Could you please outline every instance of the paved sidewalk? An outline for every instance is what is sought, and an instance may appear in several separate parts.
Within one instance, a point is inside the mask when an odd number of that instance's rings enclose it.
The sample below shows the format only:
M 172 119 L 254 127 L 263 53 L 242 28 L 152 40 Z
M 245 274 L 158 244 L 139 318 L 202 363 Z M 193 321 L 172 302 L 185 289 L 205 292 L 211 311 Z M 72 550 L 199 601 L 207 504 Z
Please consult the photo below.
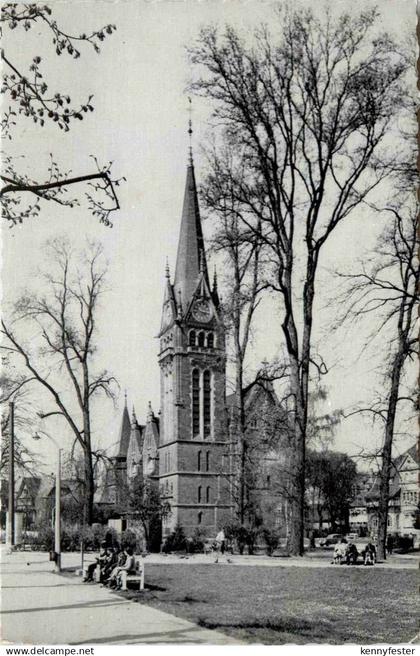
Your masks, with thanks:
M 334 550 L 327 551 L 309 552 L 303 557 L 270 557 L 262 555 L 255 556 L 226 554 L 219 558 L 219 565 L 226 565 L 229 557 L 229 566 L 248 566 L 281 567 L 320 568 L 330 568 Z M 151 553 L 144 560 L 147 568 L 147 563 L 171 565 L 169 564 L 212 564 L 215 560 L 215 554 L 195 554 L 187 557 L 184 555 Z M 390 556 L 385 562 L 377 563 L 374 568 L 395 569 L 417 569 L 419 561 L 419 553 L 403 554 L 398 554 Z M 68 567 L 80 565 L 80 553 L 63 553 L 64 566 Z M 93 562 L 95 554 L 89 552 L 86 556 L 88 562 Z M 364 569 L 361 563 L 359 558 L 359 568 Z
M 3 550 L 1 566 L 2 586 L 2 622 L 1 633 L 2 643 L 25 644 L 133 644 L 142 643 L 205 644 L 220 645 L 241 643 L 219 632 L 203 629 L 190 622 L 141 604 L 128 601 L 97 585 L 84 585 L 80 578 L 59 576 L 53 572 L 53 565 L 47 559 L 49 554 L 34 552 L 7 554 Z M 64 567 L 68 564 L 64 553 Z

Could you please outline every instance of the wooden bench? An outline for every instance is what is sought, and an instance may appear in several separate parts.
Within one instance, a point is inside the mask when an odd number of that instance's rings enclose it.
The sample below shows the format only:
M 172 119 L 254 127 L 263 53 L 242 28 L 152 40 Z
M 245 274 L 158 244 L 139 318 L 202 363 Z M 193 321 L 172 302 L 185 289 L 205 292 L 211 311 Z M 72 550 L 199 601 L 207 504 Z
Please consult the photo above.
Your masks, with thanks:
M 137 559 L 136 560 L 135 572 L 131 573 L 128 573 L 125 571 L 120 572 L 121 588 L 123 590 L 127 590 L 127 582 L 139 582 L 139 590 L 144 590 L 144 581 L 145 567 L 144 563 Z

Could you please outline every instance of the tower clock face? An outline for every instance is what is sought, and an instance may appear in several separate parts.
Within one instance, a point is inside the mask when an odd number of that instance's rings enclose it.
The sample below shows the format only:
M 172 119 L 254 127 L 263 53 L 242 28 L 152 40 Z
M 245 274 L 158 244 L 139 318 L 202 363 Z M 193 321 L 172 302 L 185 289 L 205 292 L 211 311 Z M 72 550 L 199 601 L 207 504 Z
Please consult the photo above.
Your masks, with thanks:
M 212 317 L 213 313 L 211 305 L 209 301 L 205 299 L 201 299 L 194 302 L 192 310 L 192 314 L 195 320 L 202 322 L 208 322 Z

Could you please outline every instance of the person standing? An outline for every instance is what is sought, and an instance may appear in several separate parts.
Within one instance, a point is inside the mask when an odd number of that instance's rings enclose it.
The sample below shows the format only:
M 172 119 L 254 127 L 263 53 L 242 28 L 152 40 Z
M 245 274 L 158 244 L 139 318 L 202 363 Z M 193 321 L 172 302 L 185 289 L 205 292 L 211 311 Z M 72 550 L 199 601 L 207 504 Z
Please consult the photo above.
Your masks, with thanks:
M 226 545 L 226 539 L 225 534 L 223 529 L 221 529 L 216 536 L 215 540 L 217 548 L 217 551 L 215 563 L 219 563 L 219 557 L 223 555 L 225 553 Z M 226 562 L 230 563 L 231 561 L 228 557 Z
M 386 547 L 388 555 L 392 555 L 394 544 L 394 538 L 392 534 L 388 534 L 387 539 Z

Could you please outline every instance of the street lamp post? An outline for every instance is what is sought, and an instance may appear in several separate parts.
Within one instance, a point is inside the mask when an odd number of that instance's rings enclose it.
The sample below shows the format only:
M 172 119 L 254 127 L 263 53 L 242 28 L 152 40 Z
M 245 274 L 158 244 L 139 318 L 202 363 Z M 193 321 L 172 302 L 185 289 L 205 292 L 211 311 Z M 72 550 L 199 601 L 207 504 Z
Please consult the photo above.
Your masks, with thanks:
M 55 564 L 57 573 L 61 571 L 61 449 L 58 447 L 56 479 L 55 500 L 55 558 L 56 556 Z
M 53 442 L 57 449 L 57 464 L 55 480 L 55 538 L 54 542 L 55 560 L 55 568 L 56 572 L 61 572 L 61 452 L 62 450 L 52 436 L 43 431 L 41 436 L 38 431 L 33 437 L 33 439 L 38 440 L 45 436 Z
M 14 463 L 15 457 L 14 448 L 14 402 L 9 402 L 9 409 L 9 468 L 8 505 L 7 530 L 7 539 L 10 549 L 14 548 L 15 540 L 15 482 Z
M 8 516 L 7 518 L 8 522 L 8 540 L 10 549 L 13 549 L 15 542 L 15 404 L 10 400 L 9 407 L 9 415 L 10 429 L 9 433 L 10 437 L 9 444 L 9 491 Z

